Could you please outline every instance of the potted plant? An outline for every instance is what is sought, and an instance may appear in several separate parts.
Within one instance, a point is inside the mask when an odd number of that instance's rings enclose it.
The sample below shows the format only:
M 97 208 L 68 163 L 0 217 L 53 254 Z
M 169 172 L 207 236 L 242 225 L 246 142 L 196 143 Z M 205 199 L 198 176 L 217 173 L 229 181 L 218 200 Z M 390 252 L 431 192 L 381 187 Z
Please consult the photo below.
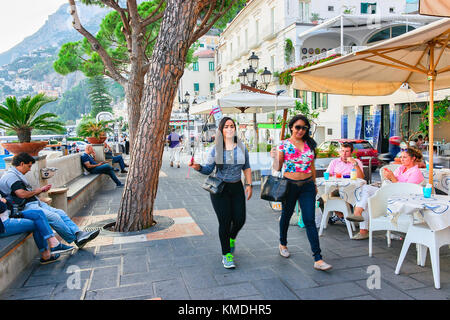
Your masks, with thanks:
M 320 15 L 317 13 L 312 13 L 311 16 L 311 22 L 314 24 L 318 24 L 318 20 L 320 19 Z
M 7 97 L 4 103 L 0 104 L 0 128 L 7 130 L 12 130 L 16 132 L 19 142 L 7 143 L 1 143 L 5 149 L 14 154 L 25 152 L 33 156 L 37 156 L 39 152 L 47 145 L 47 141 L 31 141 L 31 134 L 33 129 L 48 130 L 57 133 L 65 133 L 64 123 L 50 119 L 58 116 L 52 113 L 45 113 L 37 115 L 38 111 L 46 104 L 57 100 L 42 93 L 33 97 L 28 96 L 18 101 L 16 97 Z
M 101 120 L 97 122 L 90 120 L 81 124 L 78 131 L 79 135 L 87 139 L 89 143 L 94 144 L 101 144 L 107 139 L 106 132 L 112 132 L 112 129 L 107 126 L 113 121 L 109 121 Z

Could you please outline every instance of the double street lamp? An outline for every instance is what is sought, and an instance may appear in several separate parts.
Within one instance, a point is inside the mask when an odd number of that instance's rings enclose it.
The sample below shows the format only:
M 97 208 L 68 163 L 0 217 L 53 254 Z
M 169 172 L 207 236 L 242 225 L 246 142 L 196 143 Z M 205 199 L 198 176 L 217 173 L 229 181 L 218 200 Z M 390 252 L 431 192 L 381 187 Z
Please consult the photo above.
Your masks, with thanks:
M 190 153 L 191 148 L 190 129 L 190 121 L 189 117 L 190 105 L 190 95 L 188 91 L 186 91 L 185 96 L 185 98 L 181 103 L 183 107 L 183 110 L 186 114 L 187 112 L 187 133 L 188 149 Z M 197 104 L 195 97 L 192 103 L 193 104 Z
M 248 85 L 254 88 L 260 89 L 265 91 L 270 83 L 272 74 L 265 66 L 264 69 L 260 76 L 260 80 L 261 85 L 258 85 L 257 75 L 257 71 L 259 63 L 259 58 L 253 51 L 252 54 L 248 60 L 249 62 L 249 67 L 247 70 L 243 69 L 238 75 L 240 82 L 245 85 L 249 84 Z
M 261 90 L 266 91 L 267 88 L 271 81 L 272 73 L 265 67 L 260 76 L 260 85 L 258 85 L 257 72 L 259 64 L 259 58 L 254 51 L 248 60 L 249 64 L 249 68 L 247 70 L 243 69 L 238 75 L 241 84 L 250 86 L 250 87 Z M 256 121 L 256 113 L 254 113 L 253 118 L 255 134 L 256 145 L 258 145 L 258 131 Z

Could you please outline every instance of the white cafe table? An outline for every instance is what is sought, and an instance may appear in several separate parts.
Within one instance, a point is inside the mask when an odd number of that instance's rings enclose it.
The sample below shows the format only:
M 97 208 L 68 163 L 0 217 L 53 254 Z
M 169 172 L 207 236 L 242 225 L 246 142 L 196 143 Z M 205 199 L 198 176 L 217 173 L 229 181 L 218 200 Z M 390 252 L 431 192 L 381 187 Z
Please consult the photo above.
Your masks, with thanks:
M 347 202 L 354 206 L 357 201 L 360 200 L 361 196 L 362 187 L 366 184 L 366 180 L 357 178 L 359 179 L 352 180 L 348 178 L 338 178 L 331 176 L 328 181 L 321 177 L 316 179 L 316 184 L 318 191 L 317 197 L 319 198 L 324 195 L 328 195 L 335 190 L 338 190 L 341 198 L 342 199 Z
M 442 230 L 450 226 L 450 198 L 446 195 L 433 195 L 429 198 L 424 198 L 422 194 L 420 195 L 398 196 L 393 196 L 388 198 L 387 212 L 387 216 L 391 218 L 391 222 L 395 223 L 400 215 L 405 214 L 409 214 L 413 216 L 414 223 L 421 223 L 426 222 L 430 229 L 434 231 Z
M 450 169 L 446 168 L 439 169 L 435 168 L 433 168 L 433 185 L 435 188 L 448 194 L 449 193 L 450 179 Z M 428 182 L 429 174 L 428 170 L 426 168 L 422 168 L 421 171 L 424 176 L 425 180 L 425 182 Z

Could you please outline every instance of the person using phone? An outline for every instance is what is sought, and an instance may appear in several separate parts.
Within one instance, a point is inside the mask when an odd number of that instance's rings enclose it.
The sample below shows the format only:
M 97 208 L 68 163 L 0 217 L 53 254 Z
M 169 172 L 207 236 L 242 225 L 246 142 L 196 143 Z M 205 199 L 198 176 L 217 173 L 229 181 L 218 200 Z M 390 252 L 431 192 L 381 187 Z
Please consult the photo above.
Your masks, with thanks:
M 71 220 L 63 210 L 54 208 L 39 200 L 38 195 L 49 190 L 52 185 L 47 185 L 39 188 L 33 189 L 26 179 L 25 174 L 30 171 L 32 166 L 35 162 L 34 158 L 28 154 L 23 152 L 13 157 L 11 167 L 0 179 L 0 191 L 7 195 L 11 195 L 13 202 L 19 206 L 21 210 L 42 210 L 44 213 L 51 227 L 69 244 L 73 242 L 81 249 L 87 242 L 92 240 L 98 236 L 100 230 L 96 230 L 91 232 L 87 232 L 81 231 L 77 225 Z
M 422 172 L 418 169 L 417 161 L 423 159 L 420 150 L 410 147 L 407 148 L 402 148 L 401 153 L 401 159 L 402 165 L 393 172 L 386 168 L 382 168 L 385 179 L 393 183 L 402 182 L 420 184 L 424 179 Z M 368 198 L 374 195 L 379 188 L 369 185 L 363 185 L 360 198 L 355 205 L 354 213 L 347 216 L 347 220 L 354 222 L 359 222 L 360 231 L 351 239 L 358 240 L 369 239 L 369 223 L 368 202 Z

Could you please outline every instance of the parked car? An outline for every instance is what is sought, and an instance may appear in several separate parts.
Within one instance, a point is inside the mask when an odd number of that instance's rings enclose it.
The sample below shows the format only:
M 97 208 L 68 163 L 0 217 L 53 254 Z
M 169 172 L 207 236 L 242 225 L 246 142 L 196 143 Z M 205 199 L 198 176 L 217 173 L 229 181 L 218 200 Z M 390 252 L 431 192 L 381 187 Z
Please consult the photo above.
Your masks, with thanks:
M 88 143 L 81 141 L 73 141 L 72 143 L 72 147 L 75 142 L 76 148 L 76 152 L 84 152 L 86 147 L 88 144 Z
M 366 140 L 358 139 L 332 139 L 334 140 L 329 140 L 322 143 L 318 146 L 319 152 L 327 152 L 330 148 L 330 146 L 334 146 L 338 152 L 340 148 L 344 142 L 351 143 L 358 159 L 362 161 L 363 165 L 368 166 L 369 164 L 369 159 L 365 157 L 372 157 L 372 171 L 376 170 L 379 165 L 378 155 L 378 151 Z

